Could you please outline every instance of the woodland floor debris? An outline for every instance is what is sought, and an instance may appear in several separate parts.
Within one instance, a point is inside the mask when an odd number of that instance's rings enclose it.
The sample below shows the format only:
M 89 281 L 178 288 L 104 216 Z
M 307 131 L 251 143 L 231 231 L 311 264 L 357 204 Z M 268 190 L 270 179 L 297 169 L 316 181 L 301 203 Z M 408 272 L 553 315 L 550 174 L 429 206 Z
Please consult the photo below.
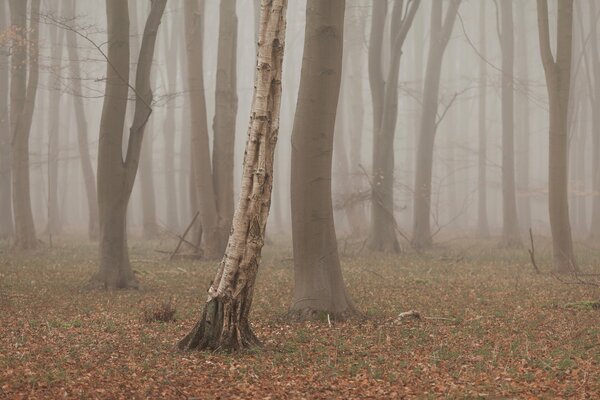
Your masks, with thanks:
M 280 319 L 290 305 L 293 274 L 287 251 L 266 248 L 258 278 L 252 320 L 263 347 L 234 355 L 204 352 L 180 353 L 173 348 L 198 317 L 198 307 L 213 276 L 214 264 L 183 259 L 169 262 L 153 251 L 157 243 L 132 243 L 133 268 L 149 273 L 140 275 L 140 290 L 107 292 L 82 290 L 82 283 L 96 267 L 94 244 L 69 245 L 56 241 L 53 248 L 23 256 L 0 254 L 0 398 L 249 398 L 377 398 L 447 396 L 455 398 L 474 397 L 483 393 L 495 398 L 566 398 L 572 396 L 596 398 L 600 395 L 600 334 L 597 311 L 589 300 L 600 298 L 599 288 L 580 285 L 564 285 L 549 274 L 550 251 L 546 242 L 535 243 L 542 274 L 532 271 L 526 251 L 497 250 L 493 241 L 473 245 L 453 243 L 453 248 L 439 249 L 417 255 L 408 251 L 400 256 L 374 255 L 341 260 L 345 278 L 357 307 L 367 318 L 336 322 L 318 321 L 296 322 Z M 177 307 L 175 323 L 146 322 L 140 317 L 145 304 L 159 304 L 170 298 Z M 400 310 L 418 310 L 422 316 L 453 317 L 461 323 L 433 321 L 393 324 Z M 580 267 L 591 273 L 600 263 L 600 251 L 588 252 Z M 449 265 L 440 259 L 464 257 L 459 263 Z M 135 263 L 155 256 L 157 263 Z M 555 305 L 577 304 L 586 306 L 561 307 Z

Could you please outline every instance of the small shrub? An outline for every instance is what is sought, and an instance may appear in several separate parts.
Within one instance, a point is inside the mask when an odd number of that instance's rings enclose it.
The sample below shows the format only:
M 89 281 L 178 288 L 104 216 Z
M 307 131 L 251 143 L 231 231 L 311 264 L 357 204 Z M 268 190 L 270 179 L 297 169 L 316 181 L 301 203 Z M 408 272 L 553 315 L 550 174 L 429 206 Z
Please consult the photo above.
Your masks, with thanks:
M 176 308 L 173 305 L 171 300 L 167 301 L 164 301 L 158 304 L 154 304 L 148 305 L 144 308 L 143 313 L 143 320 L 148 323 L 153 322 L 170 322 L 175 321 Z

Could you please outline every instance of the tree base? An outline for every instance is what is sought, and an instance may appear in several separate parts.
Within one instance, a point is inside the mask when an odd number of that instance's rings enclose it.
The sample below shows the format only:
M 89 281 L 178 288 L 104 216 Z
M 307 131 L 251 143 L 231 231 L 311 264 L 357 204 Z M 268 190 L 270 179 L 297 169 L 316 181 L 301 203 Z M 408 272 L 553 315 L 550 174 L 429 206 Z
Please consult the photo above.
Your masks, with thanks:
M 284 315 L 284 319 L 295 322 L 314 321 L 325 322 L 338 321 L 336 322 L 346 321 L 361 316 L 359 312 L 353 307 L 341 312 L 330 312 L 309 308 L 291 309 Z
M 87 283 L 86 288 L 90 290 L 125 290 L 129 289 L 138 290 L 139 288 L 139 282 L 135 276 L 126 277 L 120 277 L 116 280 L 109 280 L 102 274 L 98 272 L 93 275 Z
M 177 347 L 183 351 L 204 350 L 230 352 L 260 346 L 261 344 L 259 340 L 255 335 L 252 330 L 246 316 L 242 316 L 238 314 L 233 301 L 225 303 L 220 299 L 214 298 L 205 304 L 201 317 L 192 330 L 178 343 Z
M 502 238 L 498 245 L 498 248 L 503 249 L 519 249 L 523 248 L 523 245 L 519 237 L 511 237 L 505 238 L 507 237 L 503 238 Z

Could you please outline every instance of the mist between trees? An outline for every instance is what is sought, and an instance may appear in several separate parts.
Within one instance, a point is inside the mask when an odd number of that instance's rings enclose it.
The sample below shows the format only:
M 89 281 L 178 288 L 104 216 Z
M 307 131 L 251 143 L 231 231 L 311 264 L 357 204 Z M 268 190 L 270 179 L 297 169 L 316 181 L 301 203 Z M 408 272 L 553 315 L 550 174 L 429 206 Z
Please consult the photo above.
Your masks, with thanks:
M 167 0 L 138 1 L 8 0 L 0 3 L 0 236 L 14 253 L 52 245 L 57 240 L 86 236 L 99 246 L 98 269 L 88 286 L 104 289 L 138 288 L 142 284 L 132 270 L 127 238 L 159 243 L 167 236 L 180 244 L 169 256 L 214 260 L 219 265 L 198 323 L 180 344 L 180 348 L 238 349 L 259 343 L 248 320 L 262 246 L 293 246 L 295 284 L 288 316 L 303 319 L 325 311 L 330 318 L 343 319 L 359 314 L 344 284 L 339 252 L 426 252 L 441 243 L 467 238 L 488 239 L 503 248 L 523 249 L 533 243 L 533 235 L 552 237 L 554 272 L 575 275 L 579 270 L 572 239 L 595 245 L 600 235 L 600 41 L 597 28 L 600 8 L 595 0 L 418 1 L 314 0 L 303 1 Z

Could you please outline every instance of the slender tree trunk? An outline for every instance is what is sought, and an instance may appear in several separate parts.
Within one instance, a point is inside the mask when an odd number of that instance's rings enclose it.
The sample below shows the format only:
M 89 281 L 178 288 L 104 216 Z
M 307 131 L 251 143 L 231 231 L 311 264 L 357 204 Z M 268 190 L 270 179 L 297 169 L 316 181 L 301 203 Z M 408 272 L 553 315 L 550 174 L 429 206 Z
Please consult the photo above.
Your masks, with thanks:
M 238 100 L 237 95 L 237 25 L 236 0 L 221 0 L 219 16 L 219 31 L 215 104 L 215 114 L 213 124 L 214 137 L 213 148 L 213 182 L 215 194 L 215 200 L 219 217 L 217 233 L 217 241 L 220 246 L 217 250 L 220 255 L 224 252 L 231 226 L 234 211 L 233 198 L 233 176 L 236 120 Z
M 487 96 L 487 52 L 486 29 L 486 22 L 485 1 L 479 2 L 479 21 L 480 45 L 479 45 L 481 56 L 479 64 L 478 115 L 478 180 L 478 220 L 477 227 L 478 235 L 483 238 L 488 238 L 490 234 L 489 229 L 487 205 L 487 124 L 486 118 Z
M 175 143 L 177 128 L 181 128 L 182 124 L 176 122 L 175 107 L 175 99 L 171 99 L 168 103 L 163 127 L 164 133 L 165 191 L 166 223 L 169 228 L 174 230 L 179 228 L 178 195 L 176 185 Z M 167 90 L 170 95 L 174 95 L 178 88 L 177 73 L 179 65 L 180 49 L 180 41 L 177 34 L 177 23 L 180 18 L 171 18 L 170 34 L 168 38 L 165 42 L 165 50 L 164 59 L 168 61 L 166 62 L 167 80 Z M 167 39 L 167 34 L 163 36 Z
M 63 47 L 62 45 L 63 31 L 55 26 L 49 25 L 50 34 L 51 66 L 48 76 L 48 122 L 48 204 L 48 218 L 46 232 L 50 235 L 56 235 L 60 233 L 62 229 L 59 208 L 59 187 L 58 170 L 60 154 L 60 135 L 61 131 L 60 122 L 60 99 L 61 95 L 60 80 Z
M 157 237 L 158 233 L 158 225 L 156 215 L 156 203 L 154 177 L 153 130 L 154 124 L 152 120 L 149 120 L 146 127 L 147 132 L 144 142 L 143 140 L 140 161 L 140 183 L 141 195 L 142 217 L 142 231 L 144 239 L 153 239 Z
M 98 207 L 96 185 L 96 181 L 91 159 L 88 138 L 88 126 L 84 108 L 81 80 L 80 64 L 78 52 L 77 36 L 75 32 L 71 30 L 66 30 L 66 37 L 69 61 L 72 78 L 73 102 L 76 125 L 78 149 L 81 163 L 89 215 L 88 220 L 88 235 L 91 240 L 97 240 L 99 234 Z M 74 0 L 69 0 L 65 9 L 67 20 L 73 20 L 76 15 L 76 6 L 77 2 Z
M 516 157 L 518 201 L 519 221 L 522 227 L 529 228 L 531 224 L 530 168 L 530 111 L 528 94 L 526 90 L 529 85 L 529 65 L 528 58 L 529 56 L 527 26 L 525 3 L 522 1 L 517 3 L 519 5 L 516 13 L 517 25 L 517 33 L 519 40 L 516 41 L 517 55 L 517 75 L 521 81 L 525 88 L 521 90 L 517 97 L 516 117 L 517 121 L 517 139 L 518 137 Z
M 200 213 L 199 219 L 202 226 L 204 249 L 204 255 L 211 260 L 219 257 L 223 246 L 220 240 L 218 223 L 219 221 L 212 175 L 210 151 L 204 90 L 203 67 L 203 58 L 204 0 L 185 0 L 185 20 L 188 72 L 188 84 L 190 95 L 192 138 L 191 136 L 192 165 L 197 202 Z
M 14 230 L 12 210 L 11 164 L 11 129 L 9 115 L 9 74 L 10 68 L 7 61 L 0 62 L 0 240 L 4 240 L 10 238 L 13 234 Z M 0 4 L 0 32 L 4 32 L 9 27 L 8 12 L 5 1 Z M 8 60 L 8 52 L 0 48 L 0 55 L 6 60 Z
M 502 62 L 502 79 L 501 100 L 502 122 L 502 175 L 503 233 L 500 245 L 504 247 L 520 247 L 521 243 L 517 215 L 514 160 L 514 88 L 513 84 L 514 76 L 514 31 L 512 2 L 503 0 L 500 4 L 501 34 Z
M 554 268 L 557 273 L 569 273 L 577 270 L 573 249 L 569 216 L 568 195 L 568 120 L 571 72 L 573 5 L 573 0 L 562 0 L 558 4 L 556 60 L 552 54 L 549 29 L 547 0 L 538 0 L 537 5 L 540 48 L 546 79 L 550 105 L 549 120 L 549 209 L 553 248 L 553 260 Z
M 128 204 L 138 168 L 145 126 L 151 113 L 152 92 L 150 86 L 150 75 L 157 32 L 167 0 L 153 0 L 144 31 L 137 67 L 135 88 L 136 100 L 132 125 L 130 129 L 125 160 L 122 155 L 123 135 L 129 88 L 129 16 L 127 3 L 120 0 L 106 0 L 108 35 L 108 51 L 106 89 L 101 119 L 98 161 L 98 199 L 100 222 L 100 260 L 99 271 L 92 279 L 92 283 L 110 289 L 137 287 L 138 283 L 130 266 L 128 254 L 126 225 Z
M 248 135 L 242 175 L 242 185 L 238 204 L 234 215 L 233 226 L 225 254 L 208 292 L 208 296 L 200 319 L 188 335 L 178 343 L 181 350 L 203 349 L 235 350 L 259 344 L 258 340 L 250 328 L 249 317 L 256 278 L 270 204 L 273 179 L 273 160 L 279 126 L 279 115 L 281 96 L 282 65 L 285 37 L 285 24 L 286 0 L 262 0 L 257 68 Z
M 342 318 L 355 311 L 347 295 L 339 260 L 331 197 L 331 180 L 334 127 L 341 80 L 343 37 L 343 29 L 345 0 L 333 0 L 326 2 L 318 0 L 309 0 L 307 4 L 304 52 L 298 99 L 292 135 L 292 163 L 291 186 L 292 224 L 294 255 L 295 286 L 290 312 L 305 318 L 317 312 L 326 312 L 337 318 Z M 326 37 L 321 33 L 327 30 Z
M 15 35 L 13 42 L 11 62 L 12 75 L 10 91 L 11 95 L 12 169 L 12 185 L 15 232 L 14 247 L 19 250 L 31 249 L 37 247 L 37 242 L 31 206 L 29 162 L 29 138 L 35 104 L 39 73 L 38 59 L 39 21 L 40 0 L 32 0 L 31 8 L 30 26 L 27 30 L 26 21 L 27 0 L 10 0 L 11 21 Z
M 598 22 L 596 19 L 598 14 L 597 1 L 591 0 L 589 2 L 590 37 L 591 59 L 590 66 L 591 72 L 596 78 L 593 85 L 590 89 L 591 93 L 592 121 L 592 189 L 593 193 L 592 202 L 592 212 L 590 228 L 590 238 L 597 241 L 600 237 L 600 112 L 596 112 L 600 109 L 600 78 L 600 49 L 599 51 L 600 40 L 597 26 Z
M 417 158 L 415 174 L 413 229 L 412 245 L 416 248 L 426 248 L 432 246 L 432 238 L 430 222 L 431 206 L 431 187 L 433 164 L 433 154 L 438 115 L 438 100 L 441 70 L 444 52 L 450 37 L 458 11 L 460 0 L 450 0 L 443 23 L 442 24 L 443 2 L 438 1 L 432 2 L 432 9 L 430 39 L 429 51 L 423 93 L 423 105 L 421 115 L 421 121 L 417 149 Z

